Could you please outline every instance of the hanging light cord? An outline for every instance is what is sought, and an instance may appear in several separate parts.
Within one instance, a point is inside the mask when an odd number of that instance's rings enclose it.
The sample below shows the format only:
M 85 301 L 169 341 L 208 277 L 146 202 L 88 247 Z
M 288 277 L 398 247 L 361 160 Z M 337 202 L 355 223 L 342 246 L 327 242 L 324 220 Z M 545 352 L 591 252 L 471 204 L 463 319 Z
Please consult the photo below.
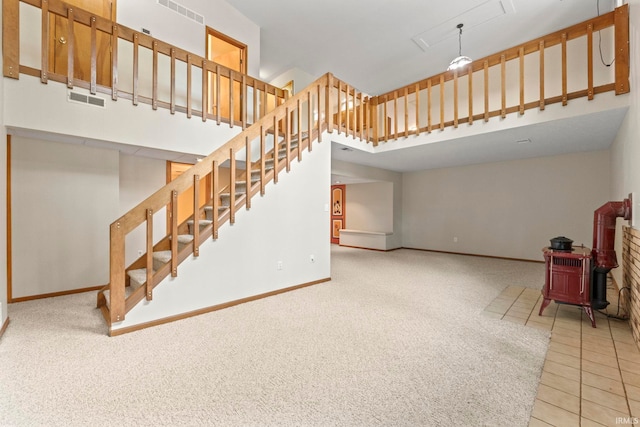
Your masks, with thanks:
M 462 56 L 461 51 L 461 42 L 462 28 L 463 24 L 458 24 L 459 32 L 459 57 Z
M 602 39 L 601 32 L 599 29 L 598 33 L 599 41 L 598 45 L 599 47 L 599 51 L 600 59 L 603 65 L 607 66 L 605 67 L 610 67 L 615 61 L 615 55 L 613 59 L 609 64 L 604 61 L 602 49 Z M 600 16 L 600 0 L 596 0 L 597 14 L 597 16 Z

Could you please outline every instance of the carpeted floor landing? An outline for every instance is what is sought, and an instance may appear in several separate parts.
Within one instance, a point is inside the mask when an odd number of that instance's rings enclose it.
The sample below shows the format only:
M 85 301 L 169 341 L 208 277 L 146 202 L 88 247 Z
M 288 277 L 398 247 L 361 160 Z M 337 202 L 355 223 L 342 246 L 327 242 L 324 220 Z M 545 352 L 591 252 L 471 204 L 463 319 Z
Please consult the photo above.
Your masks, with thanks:
M 483 309 L 508 285 L 541 288 L 545 266 L 539 264 L 405 250 L 382 253 L 334 246 L 332 250 L 332 281 L 232 308 L 109 339 L 92 292 L 9 305 L 10 326 L 0 341 L 0 426 L 206 426 L 213 425 L 228 426 L 527 426 L 548 342 L 547 332 L 482 316 Z

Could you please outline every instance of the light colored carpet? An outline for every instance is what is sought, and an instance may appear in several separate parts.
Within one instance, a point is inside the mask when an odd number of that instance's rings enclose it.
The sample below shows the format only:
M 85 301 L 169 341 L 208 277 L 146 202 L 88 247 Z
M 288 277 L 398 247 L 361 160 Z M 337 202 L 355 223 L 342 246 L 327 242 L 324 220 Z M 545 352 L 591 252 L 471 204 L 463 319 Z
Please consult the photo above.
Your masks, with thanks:
M 404 250 L 384 253 L 337 247 L 332 248 L 332 281 L 259 301 L 114 338 L 107 337 L 104 323 L 94 306 L 95 292 L 14 304 L 8 308 L 12 323 L 0 341 L 0 426 L 176 426 L 180 425 L 261 426 L 283 425 L 302 426 L 527 426 L 548 342 L 546 332 L 483 316 L 482 310 L 508 285 L 541 287 L 544 266 L 537 264 Z

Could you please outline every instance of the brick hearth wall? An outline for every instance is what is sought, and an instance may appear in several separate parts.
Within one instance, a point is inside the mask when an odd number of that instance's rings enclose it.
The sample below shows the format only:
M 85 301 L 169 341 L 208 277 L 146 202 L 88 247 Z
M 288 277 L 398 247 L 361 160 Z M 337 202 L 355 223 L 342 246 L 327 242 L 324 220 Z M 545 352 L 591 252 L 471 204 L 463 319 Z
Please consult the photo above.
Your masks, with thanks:
M 634 338 L 637 344 L 640 345 L 640 231 L 624 225 L 623 230 L 623 252 L 622 256 L 623 278 L 623 286 L 628 288 L 630 292 L 622 292 L 623 304 L 625 303 L 630 316 L 630 324 Z

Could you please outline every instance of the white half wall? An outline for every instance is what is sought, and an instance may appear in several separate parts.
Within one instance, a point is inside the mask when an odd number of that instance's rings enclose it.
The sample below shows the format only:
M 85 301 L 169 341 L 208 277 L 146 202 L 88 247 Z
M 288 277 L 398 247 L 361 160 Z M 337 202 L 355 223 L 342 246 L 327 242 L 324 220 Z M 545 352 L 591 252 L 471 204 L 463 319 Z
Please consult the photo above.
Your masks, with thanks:
M 108 283 L 109 259 L 109 224 L 116 218 L 118 211 L 118 151 L 90 147 L 13 137 L 11 146 L 12 182 L 12 298 L 18 298 L 103 285 Z
M 113 331 L 276 290 L 324 279 L 330 277 L 329 201 L 331 151 L 329 142 L 314 143 L 313 152 L 305 152 L 301 163 L 293 161 L 290 173 L 281 172 L 278 184 L 269 183 L 264 197 L 254 196 L 250 211 L 243 209 L 236 214 L 235 225 L 226 224 L 219 230 L 219 239 L 206 241 L 201 247 L 199 258 L 189 258 L 179 265 L 177 278 L 167 278 L 155 288 L 152 302 L 143 301 L 128 313 L 124 321 L 112 325 Z M 278 262 L 282 262 L 282 269 L 277 269 Z M 316 261 L 311 262 L 311 254 Z
M 609 150 L 556 156 L 405 173 L 403 177 L 403 247 L 534 260 L 542 261 L 541 249 L 549 244 L 549 239 L 561 235 L 574 239 L 574 245 L 592 246 L 593 211 L 608 201 L 610 184 L 609 175 Z
M 355 230 L 381 232 L 385 233 L 389 232 L 393 232 L 393 183 L 389 182 L 372 182 L 370 183 L 346 184 L 346 190 L 345 210 L 347 217 L 347 228 Z

